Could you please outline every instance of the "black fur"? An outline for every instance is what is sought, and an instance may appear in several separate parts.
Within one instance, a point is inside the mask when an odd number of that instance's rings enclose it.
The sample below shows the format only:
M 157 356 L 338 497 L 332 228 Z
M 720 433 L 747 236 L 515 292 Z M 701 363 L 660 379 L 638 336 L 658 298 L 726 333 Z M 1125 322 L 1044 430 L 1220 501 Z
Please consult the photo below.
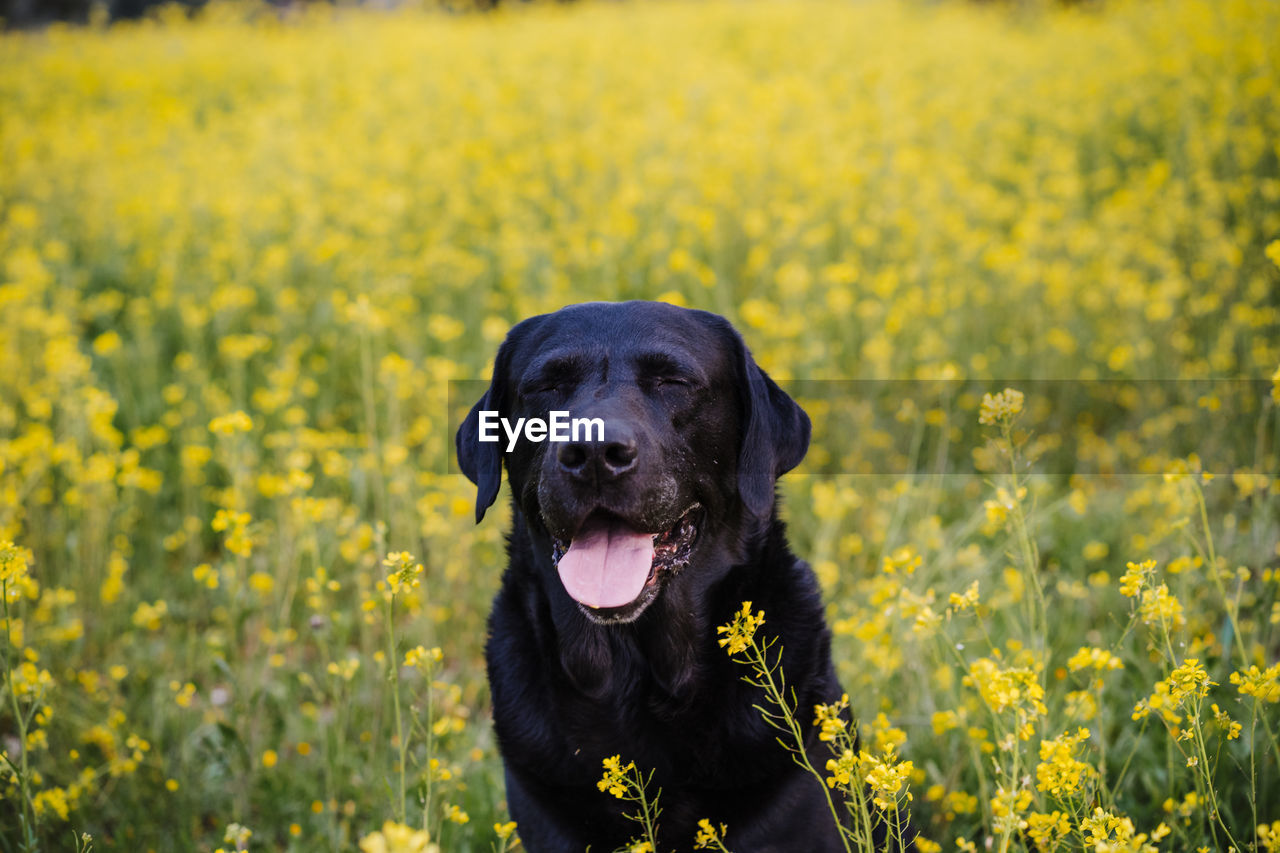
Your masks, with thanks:
M 531 853 L 608 853 L 638 835 L 638 826 L 622 818 L 622 803 L 597 789 L 603 758 L 617 754 L 653 775 L 653 789 L 661 788 L 660 850 L 690 850 L 700 817 L 728 825 L 727 846 L 737 853 L 821 853 L 842 849 L 819 783 L 795 764 L 753 705 L 764 703 L 763 693 L 740 680 L 748 669 L 731 661 L 717 642 L 716 626 L 730 621 L 745 599 L 766 613 L 762 636 L 777 638 L 788 687 L 794 690 L 813 765 L 822 769 L 830 753 L 812 728 L 813 705 L 840 698 L 820 596 L 812 570 L 790 552 L 776 508 L 775 479 L 802 461 L 811 431 L 805 412 L 756 365 L 738 333 L 720 316 L 657 303 L 581 304 L 524 321 L 514 328 L 498 352 L 490 388 L 460 428 L 456 440 L 461 468 L 478 486 L 477 521 L 496 498 L 504 461 L 512 487 L 514 508 L 508 567 L 491 613 L 487 654 L 495 727 L 505 765 L 509 808 Z M 575 601 L 560 582 L 553 556 L 554 540 L 568 541 L 593 512 L 622 518 L 638 530 L 658 533 L 697 504 L 698 532 L 688 564 L 679 572 L 659 574 L 651 603 L 597 612 Z M 478 443 L 478 412 L 492 409 L 509 418 L 543 416 L 552 408 L 605 420 L 605 445 L 635 451 L 634 463 L 591 443 L 558 458 L 562 445 L 524 441 L 509 455 L 504 443 Z

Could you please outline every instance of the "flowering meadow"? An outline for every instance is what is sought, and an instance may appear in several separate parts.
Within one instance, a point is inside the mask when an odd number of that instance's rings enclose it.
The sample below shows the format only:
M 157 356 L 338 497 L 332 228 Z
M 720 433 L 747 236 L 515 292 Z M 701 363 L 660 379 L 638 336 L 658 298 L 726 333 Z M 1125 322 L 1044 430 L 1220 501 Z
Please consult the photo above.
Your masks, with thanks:
M 0 34 L 0 851 L 500 851 L 518 849 L 488 714 L 483 659 L 485 619 L 503 562 L 504 512 L 474 525 L 474 489 L 449 461 L 463 381 L 483 379 L 505 330 L 528 315 L 591 299 L 657 298 L 724 313 L 815 420 L 811 456 L 780 488 L 792 542 L 822 581 L 845 698 L 819 708 L 764 707 L 820 731 L 834 751 L 813 784 L 869 793 L 859 821 L 912 819 L 923 850 L 1278 851 L 1280 839 L 1280 6 L 1267 0 L 1179 0 L 1057 7 L 833 0 L 664 2 L 507 7 L 491 15 L 213 4 L 193 18 L 170 9 L 140 23 Z M 747 678 L 769 678 L 769 614 L 745 606 L 721 634 Z M 620 745 L 600 789 L 660 822 L 661 799 Z M 687 848 L 733 844 L 712 815 Z

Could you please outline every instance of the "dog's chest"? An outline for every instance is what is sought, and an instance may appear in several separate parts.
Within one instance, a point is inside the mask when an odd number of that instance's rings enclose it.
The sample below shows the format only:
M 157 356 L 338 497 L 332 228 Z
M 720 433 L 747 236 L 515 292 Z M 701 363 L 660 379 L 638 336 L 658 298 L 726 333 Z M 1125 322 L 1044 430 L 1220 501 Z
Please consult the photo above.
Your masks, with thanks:
M 786 757 L 784 752 L 775 748 L 772 731 L 763 725 L 748 690 L 714 682 L 701 682 L 693 695 L 673 696 L 651 682 L 643 682 L 609 696 L 563 695 L 555 720 L 580 772 L 597 775 L 602 759 L 616 754 L 671 784 L 722 789 L 737 782 L 748 783 L 772 771 L 769 756 Z

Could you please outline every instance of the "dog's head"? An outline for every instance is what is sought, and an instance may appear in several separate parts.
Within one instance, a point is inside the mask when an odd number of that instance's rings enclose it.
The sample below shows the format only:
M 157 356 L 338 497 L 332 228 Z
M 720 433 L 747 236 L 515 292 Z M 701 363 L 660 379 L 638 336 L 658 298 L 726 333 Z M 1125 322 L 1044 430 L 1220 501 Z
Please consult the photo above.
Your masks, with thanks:
M 664 585 L 713 549 L 739 551 L 743 542 L 716 541 L 750 536 L 773 518 L 775 479 L 802 461 L 811 432 L 808 416 L 755 363 L 738 333 L 721 316 L 659 303 L 583 303 L 515 325 L 498 351 L 489 389 L 474 406 L 456 435 L 460 468 L 477 486 L 477 522 L 497 497 L 504 459 L 515 499 L 537 547 L 544 548 L 564 590 L 597 623 L 634 621 L 661 593 Z M 508 429 L 521 432 L 509 451 Z

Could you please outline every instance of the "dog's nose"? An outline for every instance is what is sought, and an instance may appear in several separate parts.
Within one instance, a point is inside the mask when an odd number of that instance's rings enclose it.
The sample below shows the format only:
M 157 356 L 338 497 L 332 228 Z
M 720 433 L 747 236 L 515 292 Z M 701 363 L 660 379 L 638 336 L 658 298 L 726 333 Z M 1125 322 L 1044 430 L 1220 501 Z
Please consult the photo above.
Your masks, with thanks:
M 619 478 L 635 467 L 638 454 L 638 445 L 634 434 L 624 429 L 615 427 L 608 440 L 599 442 L 568 442 L 561 444 L 557 452 L 557 461 L 562 469 L 575 479 L 588 480 L 596 476 L 602 482 Z

